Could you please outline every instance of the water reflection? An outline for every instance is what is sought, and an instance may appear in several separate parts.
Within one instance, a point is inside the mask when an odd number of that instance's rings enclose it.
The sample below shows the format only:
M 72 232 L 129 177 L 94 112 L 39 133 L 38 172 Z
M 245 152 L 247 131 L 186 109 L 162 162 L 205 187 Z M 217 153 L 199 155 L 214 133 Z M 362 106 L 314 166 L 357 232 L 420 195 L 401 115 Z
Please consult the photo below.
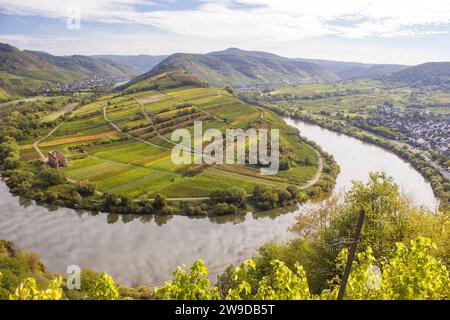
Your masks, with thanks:
M 73 211 L 79 218 L 83 218 L 84 216 L 97 217 L 105 217 L 106 223 L 111 225 L 118 223 L 129 223 L 133 221 L 138 221 L 142 223 L 154 223 L 159 226 L 167 224 L 173 217 L 173 215 L 155 215 L 151 214 L 145 215 L 127 214 L 107 213 L 70 209 L 66 209 Z M 247 215 L 249 215 L 255 220 L 266 218 L 273 220 L 284 214 L 297 210 L 300 206 L 294 205 L 266 211 L 241 213 L 236 215 L 212 216 L 183 216 L 189 219 L 197 220 L 201 219 L 205 219 L 214 224 L 223 224 L 230 223 L 234 225 L 242 223 L 246 220 Z M 49 212 L 57 212 L 61 209 L 65 209 L 55 205 L 41 204 L 37 204 L 28 198 L 18 197 L 18 204 L 25 209 L 31 206 L 39 206 L 46 209 Z
M 169 277 L 175 266 L 182 264 L 188 265 L 201 257 L 206 264 L 216 270 L 221 266 L 249 257 L 264 243 L 275 240 L 282 241 L 290 239 L 292 235 L 288 230 L 298 214 L 311 208 L 310 204 L 302 206 L 260 213 L 250 213 L 233 216 L 198 218 L 182 216 L 139 216 L 83 212 L 62 208 L 44 208 L 36 205 L 31 201 L 14 197 L 10 194 L 6 185 L 0 183 L 0 238 L 15 241 L 19 246 L 38 252 L 50 270 L 64 272 L 68 266 L 73 264 L 107 272 L 123 283 L 130 285 L 155 282 Z M 404 161 L 380 148 L 365 144 L 357 140 L 312 126 L 300 123 L 290 123 L 301 130 L 302 134 L 321 145 L 324 150 L 334 155 L 341 168 L 336 185 L 337 190 L 349 188 L 353 179 L 366 180 L 370 171 L 385 171 L 399 183 L 404 191 L 413 195 L 419 204 L 432 207 L 436 202 L 429 184 Z

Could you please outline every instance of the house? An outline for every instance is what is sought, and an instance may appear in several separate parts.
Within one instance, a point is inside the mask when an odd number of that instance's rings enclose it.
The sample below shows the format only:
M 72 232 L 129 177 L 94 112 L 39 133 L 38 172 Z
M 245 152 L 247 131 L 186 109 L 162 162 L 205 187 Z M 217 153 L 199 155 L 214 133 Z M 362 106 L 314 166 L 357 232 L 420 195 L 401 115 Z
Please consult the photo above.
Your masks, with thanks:
M 66 167 L 68 164 L 68 160 L 66 156 L 60 152 L 56 151 L 52 151 L 48 153 L 48 164 L 53 168 L 58 169 L 62 167 Z

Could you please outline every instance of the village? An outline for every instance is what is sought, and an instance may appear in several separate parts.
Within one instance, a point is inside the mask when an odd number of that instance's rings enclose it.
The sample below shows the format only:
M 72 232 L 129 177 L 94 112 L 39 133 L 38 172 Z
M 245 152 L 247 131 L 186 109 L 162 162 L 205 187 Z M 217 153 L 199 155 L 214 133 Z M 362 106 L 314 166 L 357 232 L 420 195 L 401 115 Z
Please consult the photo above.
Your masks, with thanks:
M 390 106 L 385 105 L 381 108 L 373 109 L 367 114 L 366 122 L 369 126 L 376 127 L 384 127 L 390 129 L 398 135 L 398 140 L 405 142 L 412 146 L 424 151 L 434 151 L 444 157 L 450 157 L 450 151 L 449 147 L 450 141 L 450 114 L 444 113 L 435 113 L 428 111 Z

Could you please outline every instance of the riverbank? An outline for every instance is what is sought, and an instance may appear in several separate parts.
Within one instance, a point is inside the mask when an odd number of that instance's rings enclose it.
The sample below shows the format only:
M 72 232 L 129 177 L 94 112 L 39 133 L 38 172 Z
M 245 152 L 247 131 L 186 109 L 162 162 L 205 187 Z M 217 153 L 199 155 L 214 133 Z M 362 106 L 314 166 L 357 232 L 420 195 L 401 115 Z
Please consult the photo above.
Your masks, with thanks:
M 404 147 L 385 138 L 374 135 L 374 134 L 352 126 L 337 120 L 314 117 L 312 115 L 299 111 L 287 111 L 274 106 L 270 107 L 259 103 L 260 106 L 268 109 L 276 113 L 281 116 L 303 121 L 336 132 L 355 138 L 362 141 L 376 145 L 395 154 L 410 164 L 431 184 L 434 194 L 439 200 L 439 210 L 446 211 L 450 211 L 450 204 L 449 200 L 450 194 L 450 180 L 443 175 L 424 155 L 415 153 L 411 148 Z
M 300 137 L 298 143 L 309 144 L 318 156 L 317 173 L 302 185 L 288 185 L 284 188 L 268 188 L 255 187 L 251 193 L 237 187 L 229 190 L 211 190 L 211 195 L 207 197 L 169 198 L 162 194 L 158 194 L 154 197 L 148 197 L 130 198 L 123 195 L 111 194 L 99 191 L 94 183 L 87 181 L 77 181 L 67 178 L 63 172 L 51 169 L 46 165 L 44 155 L 38 144 L 50 136 L 68 120 L 62 121 L 58 118 L 53 124 L 54 128 L 42 138 L 35 142 L 34 146 L 40 156 L 41 161 L 24 162 L 20 160 L 20 150 L 14 138 L 10 137 L 1 143 L 2 153 L 2 175 L 13 194 L 29 199 L 34 200 L 39 204 L 49 206 L 56 206 L 88 211 L 144 215 L 148 214 L 206 216 L 240 214 L 250 211 L 264 211 L 304 203 L 309 200 L 321 200 L 327 198 L 332 192 L 339 168 L 333 157 L 326 153 L 317 145 Z M 126 136 L 120 139 L 130 139 Z
M 3 178 L 13 194 L 35 201 L 41 205 L 63 207 L 79 210 L 125 214 L 131 214 L 144 215 L 148 214 L 167 215 L 213 216 L 217 215 L 240 214 L 250 211 L 261 211 L 301 204 L 309 200 L 317 201 L 327 198 L 332 192 L 339 168 L 333 157 L 326 153 L 312 142 L 308 142 L 316 151 L 320 160 L 315 177 L 303 186 L 289 186 L 285 189 L 274 190 L 265 188 L 256 188 L 252 194 L 247 195 L 245 191 L 238 188 L 223 191 L 212 190 L 210 197 L 178 199 L 167 198 L 163 195 L 158 195 L 154 198 L 132 199 L 122 196 L 104 193 L 97 191 L 95 185 L 86 181 L 73 181 L 66 178 L 61 172 L 48 168 L 45 162 L 35 161 L 22 167 L 12 168 L 2 171 Z M 30 178 L 34 180 L 33 186 L 29 185 Z
M 142 284 L 161 286 L 171 275 L 174 266 L 184 264 L 189 265 L 198 259 L 203 259 L 215 276 L 230 264 L 234 264 L 249 258 L 264 244 L 271 241 L 284 242 L 292 239 L 293 235 L 289 230 L 298 216 L 310 212 L 320 204 L 308 204 L 261 212 L 248 212 L 244 214 L 200 217 L 173 215 L 140 215 L 105 213 L 94 213 L 63 208 L 38 206 L 34 202 L 12 196 L 5 184 L 0 184 L 0 206 L 4 209 L 0 215 L 0 228 L 3 238 L 12 240 L 20 246 L 40 253 L 44 263 L 52 270 L 64 273 L 68 265 L 77 265 L 105 271 L 122 283 L 131 286 Z M 308 124 L 291 122 L 309 140 L 316 142 L 339 163 L 341 169 L 332 195 L 341 198 L 344 191 L 352 188 L 352 181 L 367 181 L 370 171 L 386 172 L 418 206 L 424 206 L 433 210 L 437 204 L 431 187 L 418 172 L 397 156 L 378 147 L 363 142 L 359 140 Z
M 328 119 L 319 120 L 306 116 L 296 115 L 293 118 L 323 127 L 333 131 L 348 135 L 362 141 L 374 144 L 387 150 L 395 154 L 412 165 L 431 185 L 435 196 L 440 200 L 439 205 L 439 210 L 446 211 L 450 210 L 449 195 L 450 190 L 448 188 L 450 181 L 422 155 L 415 152 L 410 148 L 406 148 L 385 138 L 376 136 L 356 127 L 345 127 L 338 125 Z

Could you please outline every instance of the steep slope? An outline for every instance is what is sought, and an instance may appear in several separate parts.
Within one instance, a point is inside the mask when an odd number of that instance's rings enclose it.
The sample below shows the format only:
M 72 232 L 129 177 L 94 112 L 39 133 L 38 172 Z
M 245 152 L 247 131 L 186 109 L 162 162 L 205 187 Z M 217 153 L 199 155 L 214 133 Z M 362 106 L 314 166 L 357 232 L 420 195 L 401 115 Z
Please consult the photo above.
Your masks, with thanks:
M 170 89 L 185 86 L 207 87 L 207 84 L 197 78 L 191 74 L 184 70 L 167 70 L 169 71 L 157 72 L 152 74 L 148 73 L 138 77 L 127 83 L 121 86 L 115 88 L 116 91 L 123 91 L 123 95 L 124 94 L 153 90 Z
M 295 59 L 301 61 L 310 62 L 321 66 L 345 80 L 354 80 L 358 79 L 375 80 L 382 79 L 394 73 L 402 70 L 409 67 L 405 65 L 387 64 L 369 64 L 354 62 L 332 61 L 328 60 L 308 59 Z
M 307 62 L 297 61 L 271 54 L 262 52 L 245 51 L 235 48 L 231 48 L 224 51 L 210 53 L 205 55 L 199 54 L 184 54 L 180 53 L 169 56 L 153 69 L 148 75 L 156 74 L 170 70 L 185 70 L 197 77 L 201 80 L 217 87 L 232 86 L 236 87 L 269 84 L 307 83 L 316 82 L 328 82 L 337 80 L 339 78 L 325 69 L 315 64 Z
M 56 89 L 64 85 L 73 84 L 77 85 L 81 80 L 94 79 L 96 84 L 102 84 L 120 79 L 126 79 L 134 77 L 142 73 L 131 66 L 105 58 L 94 58 L 80 55 L 66 56 L 56 56 L 43 52 L 22 50 L 7 44 L 0 44 L 0 88 L 5 92 L 12 95 L 19 94 L 29 94 L 47 89 Z
M 139 75 L 139 73 L 130 66 L 121 64 L 112 60 L 104 58 L 94 58 L 80 55 L 66 56 L 55 56 L 44 52 L 32 51 L 25 51 L 51 64 L 77 73 L 86 77 L 91 77 L 95 75 L 103 77 L 110 77 L 125 78 Z
M 165 55 L 160 55 L 156 56 L 148 55 L 95 55 L 91 58 L 102 59 L 106 59 L 131 68 L 138 74 L 142 74 L 149 71 L 159 63 L 163 60 L 169 56 Z
M 387 79 L 391 81 L 404 83 L 413 86 L 437 86 L 445 88 L 450 88 L 450 62 L 430 62 L 411 67 L 395 73 L 388 77 Z
M 28 52 L 20 50 L 7 44 L 0 44 L 0 87 L 9 92 L 16 93 L 24 91 L 30 91 L 44 87 L 47 87 L 53 83 L 67 83 L 79 80 L 83 78 L 83 76 L 74 71 L 65 69 L 54 65 Z

